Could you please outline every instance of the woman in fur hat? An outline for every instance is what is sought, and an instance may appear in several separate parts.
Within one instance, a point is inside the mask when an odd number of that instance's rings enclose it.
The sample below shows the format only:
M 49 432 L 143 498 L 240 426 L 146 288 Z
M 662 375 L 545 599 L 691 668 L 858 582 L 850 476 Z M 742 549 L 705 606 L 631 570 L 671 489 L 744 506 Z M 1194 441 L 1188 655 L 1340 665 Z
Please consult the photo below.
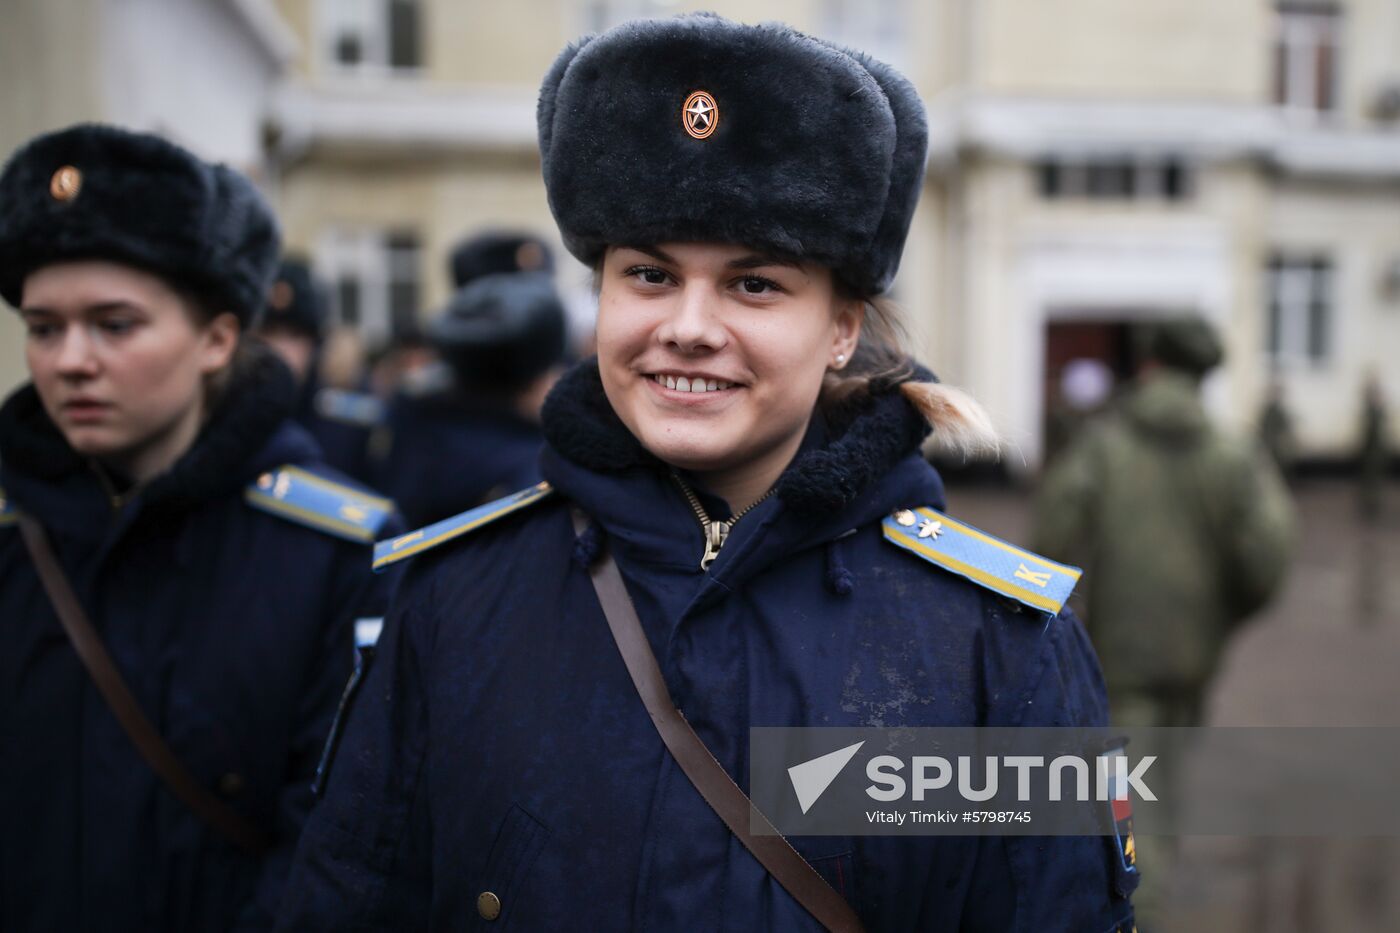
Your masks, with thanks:
M 159 138 L 85 124 L 37 138 L 13 155 L 0 176 L 0 292 L 23 319 L 25 356 L 32 379 L 0 406 L 0 809 L 0 928 L 7 930 L 216 931 L 268 928 L 302 822 L 320 749 L 352 667 L 355 620 L 383 614 L 388 580 L 370 575 L 368 543 L 384 524 L 388 504 L 329 475 L 308 435 L 289 420 L 295 393 L 286 367 L 242 336 L 261 311 L 276 264 L 278 236 L 272 215 L 249 181 Z
M 597 271 L 598 355 L 563 378 L 545 405 L 544 485 L 378 546 L 379 566 L 412 560 L 379 660 L 351 715 L 323 804 L 310 821 L 284 907 L 286 929 L 753 930 L 1130 930 L 1133 874 L 1110 838 L 793 836 L 797 860 L 749 831 L 747 803 L 733 785 L 748 786 L 751 726 L 1093 725 L 1107 721 L 1101 676 L 1080 624 L 1060 607 L 1077 573 L 1012 549 L 1043 572 L 1047 595 L 982 566 L 984 538 L 933 511 L 944 505 L 941 481 L 919 452 L 931 429 L 963 450 L 992 441 L 981 409 L 902 355 L 882 293 L 892 281 L 923 177 L 927 139 L 922 107 L 909 82 L 884 65 L 778 25 L 746 26 L 706 15 L 630 23 L 566 49 L 545 79 L 538 110 L 544 180 L 566 246 Z

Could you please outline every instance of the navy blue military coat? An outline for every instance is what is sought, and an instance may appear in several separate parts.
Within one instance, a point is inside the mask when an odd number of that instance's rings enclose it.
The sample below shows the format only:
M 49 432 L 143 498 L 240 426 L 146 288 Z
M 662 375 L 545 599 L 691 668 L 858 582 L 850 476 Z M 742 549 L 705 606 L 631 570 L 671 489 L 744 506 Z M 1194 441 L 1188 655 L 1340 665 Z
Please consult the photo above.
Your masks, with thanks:
M 501 405 L 473 401 L 454 391 L 417 398 L 404 396 L 396 399 L 388 417 L 389 449 L 373 468 L 372 482 L 393 499 L 411 528 L 432 523 L 540 481 L 539 456 L 545 441 L 540 427 Z
M 332 770 L 327 797 L 311 817 L 287 891 L 282 928 L 290 930 L 482 930 L 811 931 L 819 926 L 764 870 L 703 801 L 664 748 L 629 678 L 584 569 L 600 540 L 614 553 L 677 706 L 741 788 L 747 785 L 749 726 L 942 725 L 1072 725 L 1106 723 L 1105 691 L 1094 654 L 1079 623 L 1067 612 L 1051 621 L 885 542 L 879 523 L 896 508 L 943 504 L 940 480 L 917 452 L 921 421 L 896 393 L 840 424 L 817 419 L 774 495 L 742 518 L 708 572 L 699 569 L 704 544 L 696 518 L 667 471 L 638 448 L 601 400 L 596 371 L 584 368 L 560 383 L 546 410 L 545 476 L 557 494 L 415 557 Z M 798 838 L 792 844 L 852 904 L 871 931 L 1128 931 L 1131 927 L 1130 887 L 1112 841 L 1104 838 Z M 584 508 L 595 525 L 576 539 L 569 504 Z M 486 891 L 501 902 L 497 919 L 483 920 L 476 901 Z
M 338 518 L 323 507 L 336 496 L 310 437 L 285 418 L 291 375 L 264 360 L 252 375 L 229 386 L 227 400 L 190 450 L 174 467 L 125 501 L 114 502 L 94 471 L 66 445 L 43 411 L 31 386 L 18 391 L 0 411 L 0 483 L 6 503 L 0 522 L 0 929 L 7 931 L 213 931 L 267 928 L 311 799 L 309 783 L 351 665 L 355 619 L 383 614 L 391 580 L 369 574 L 370 547 L 350 534 L 354 523 L 377 528 L 364 514 L 369 497 L 340 496 L 350 511 Z M 148 718 L 196 777 L 276 839 L 276 847 L 263 859 L 246 855 L 208 828 L 168 791 L 139 755 L 95 689 L 57 621 L 13 520 L 17 508 L 41 521 L 78 596 Z M 331 496 L 298 506 L 298 489 Z

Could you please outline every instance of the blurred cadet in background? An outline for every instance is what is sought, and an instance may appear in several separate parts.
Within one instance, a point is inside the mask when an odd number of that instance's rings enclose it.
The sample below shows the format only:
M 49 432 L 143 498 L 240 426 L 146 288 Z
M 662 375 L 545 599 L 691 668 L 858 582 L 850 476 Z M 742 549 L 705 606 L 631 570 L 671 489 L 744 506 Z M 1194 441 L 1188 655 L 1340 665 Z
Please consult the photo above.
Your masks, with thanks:
M 452 255 L 454 281 L 461 284 L 440 316 L 429 326 L 428 336 L 450 375 L 450 385 L 427 394 L 400 393 L 390 413 L 391 444 L 378 469 L 379 484 L 393 496 L 411 525 L 425 525 L 540 481 L 538 460 L 543 441 L 539 412 L 566 359 L 566 323 L 564 307 L 548 271 L 554 267 L 544 243 L 535 237 L 488 233 L 463 244 Z
M 0 930 L 215 931 L 266 929 L 311 799 L 310 781 L 352 663 L 356 622 L 383 615 L 391 581 L 371 575 L 369 542 L 395 529 L 389 502 L 346 483 L 322 464 L 314 441 L 291 419 L 296 391 L 289 369 L 261 343 L 243 337 L 263 311 L 280 245 L 275 219 L 248 179 L 155 137 L 89 123 L 37 138 L 13 155 L 0 177 L 0 295 L 18 309 L 27 330 L 24 355 L 32 378 L 0 407 L 0 607 L 5 639 L 0 671 Z
M 1036 503 L 1036 543 L 1047 555 L 1084 567 L 1085 623 L 1102 660 L 1115 724 L 1145 726 L 1199 725 L 1206 688 L 1229 633 L 1273 596 L 1289 565 L 1293 507 L 1273 462 L 1260 455 L 1253 441 L 1226 436 L 1209 422 L 1200 399 L 1200 380 L 1224 358 L 1215 329 L 1199 317 L 1184 317 L 1146 326 L 1139 336 L 1139 370 L 1135 384 L 1112 411 L 1085 431 L 1048 471 Z
M 315 438 L 327 463 L 353 477 L 364 479 L 368 472 L 368 451 L 371 432 L 383 422 L 385 405 L 378 397 L 340 385 L 323 385 L 323 368 L 328 306 L 325 288 L 315 279 L 308 264 L 300 258 L 284 258 L 270 293 L 263 321 L 256 334 L 277 353 L 290 368 L 299 388 L 295 417 Z
M 1372 371 L 1367 373 L 1363 384 L 1359 452 L 1359 506 L 1363 519 L 1374 522 L 1381 518 L 1383 507 L 1382 495 L 1388 462 L 1388 450 L 1385 429 L 1387 414 L 1384 396 L 1378 376 Z
M 1270 385 L 1265 404 L 1261 412 L 1258 429 L 1261 444 L 1270 455 L 1285 478 L 1290 476 L 1296 457 L 1297 441 L 1293 425 L 1293 419 L 1285 403 L 1283 383 L 1275 379 Z

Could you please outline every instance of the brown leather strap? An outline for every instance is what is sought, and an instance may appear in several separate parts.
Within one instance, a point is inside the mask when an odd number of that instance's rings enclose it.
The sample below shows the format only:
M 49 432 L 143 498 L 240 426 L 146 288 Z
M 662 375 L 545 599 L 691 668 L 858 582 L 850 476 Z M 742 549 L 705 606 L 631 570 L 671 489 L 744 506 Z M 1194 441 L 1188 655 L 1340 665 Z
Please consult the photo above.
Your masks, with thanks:
M 109 708 L 141 756 L 166 785 L 195 815 L 238 847 L 253 855 L 267 852 L 272 838 L 199 783 L 165 742 L 144 714 L 88 619 L 54 554 L 43 527 L 31 517 L 20 513 L 18 520 L 22 536 L 53 607 L 74 649 Z
M 834 933 L 861 933 L 863 926 L 852 908 L 763 816 L 725 770 L 675 706 L 614 559 L 604 550 L 589 573 L 613 636 L 633 682 L 663 742 L 698 792 L 765 869 L 820 923 Z M 750 819 L 763 825 L 770 834 L 756 834 L 750 831 Z M 588 519 L 575 511 L 575 527 L 581 532 Z

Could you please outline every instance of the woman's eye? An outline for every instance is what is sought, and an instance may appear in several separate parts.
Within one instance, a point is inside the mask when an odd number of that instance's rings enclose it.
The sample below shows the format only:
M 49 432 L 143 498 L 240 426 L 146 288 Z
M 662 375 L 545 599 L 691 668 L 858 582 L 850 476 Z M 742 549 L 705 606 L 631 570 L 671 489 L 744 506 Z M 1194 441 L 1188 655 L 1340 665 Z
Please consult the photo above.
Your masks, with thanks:
M 662 285 L 666 283 L 668 277 L 666 272 L 660 268 L 647 266 L 636 266 L 625 271 L 624 275 L 637 278 L 649 285 Z
M 116 336 L 121 336 L 129 333 L 135 328 L 135 322 L 130 320 L 115 318 L 103 320 L 99 325 L 104 332 Z
M 757 276 L 748 276 L 741 280 L 741 288 L 746 294 L 757 295 L 765 294 L 771 291 L 781 291 L 781 286 L 769 279 Z
M 30 323 L 27 328 L 28 335 L 33 339 L 45 339 L 54 335 L 59 331 L 56 325 L 45 323 Z

